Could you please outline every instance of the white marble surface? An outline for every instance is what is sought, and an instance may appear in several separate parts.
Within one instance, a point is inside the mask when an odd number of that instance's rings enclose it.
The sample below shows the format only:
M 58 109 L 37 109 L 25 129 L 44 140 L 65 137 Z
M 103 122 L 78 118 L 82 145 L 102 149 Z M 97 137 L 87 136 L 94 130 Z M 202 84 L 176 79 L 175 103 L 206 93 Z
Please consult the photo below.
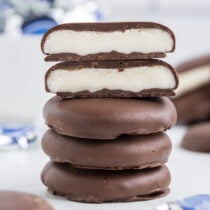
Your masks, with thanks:
M 163 202 L 201 193 L 206 193 L 210 194 L 209 181 L 210 173 L 210 169 L 209 165 L 210 161 L 210 154 L 189 152 L 179 148 L 179 144 L 185 130 L 185 127 L 175 127 L 168 132 L 173 142 L 173 151 L 170 157 L 168 164 L 172 175 L 171 192 L 167 197 L 152 201 L 142 202 L 124 203 L 102 204 L 85 204 L 68 201 L 62 198 L 53 196 L 47 193 L 45 188 L 40 181 L 40 173 L 42 168 L 48 159 L 41 150 L 40 148 L 29 151 L 0 152 L 0 189 L 8 189 L 28 192 L 36 194 L 45 198 L 54 206 L 55 210 L 67 210 L 71 209 L 78 210 L 100 210 L 120 208 L 122 210 L 127 209 L 150 210 L 154 209 L 154 206 Z

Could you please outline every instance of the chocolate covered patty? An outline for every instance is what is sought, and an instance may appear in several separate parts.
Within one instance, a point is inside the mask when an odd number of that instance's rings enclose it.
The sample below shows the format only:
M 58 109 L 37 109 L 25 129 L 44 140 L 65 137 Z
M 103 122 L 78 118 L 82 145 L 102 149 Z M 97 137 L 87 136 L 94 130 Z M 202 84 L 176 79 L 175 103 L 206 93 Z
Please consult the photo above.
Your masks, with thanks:
M 187 131 L 187 132 L 184 137 L 181 144 L 182 147 L 188 150 L 204 152 L 210 152 L 210 121 L 206 122 L 205 122 L 191 126 Z
M 45 61 L 63 61 L 69 60 L 73 61 L 88 60 L 120 60 L 165 57 L 165 53 L 174 51 L 175 47 L 175 38 L 173 32 L 168 28 L 160 24 L 149 22 L 117 22 L 103 23 L 79 23 L 63 24 L 50 29 L 44 36 L 41 43 L 41 49 L 47 56 Z
M 69 98 L 104 97 L 138 97 L 145 96 L 149 97 L 160 96 L 170 96 L 174 95 L 174 91 L 177 87 L 178 83 L 178 79 L 175 71 L 171 65 L 159 60 L 139 60 L 137 61 L 97 61 L 75 62 L 65 62 L 57 64 L 50 68 L 46 74 L 45 79 L 46 90 L 49 92 L 55 93 L 65 98 Z
M 177 110 L 178 122 L 181 123 L 193 123 L 210 119 L 210 85 L 205 85 L 195 90 L 185 94 L 182 96 L 174 98 L 173 101 L 175 105 Z
M 198 58 L 192 59 L 181 64 L 175 69 L 177 70 L 179 77 L 179 86 L 176 90 L 176 97 L 181 97 L 191 92 L 195 91 L 200 88 L 209 84 L 210 84 L 210 55 L 206 55 Z
M 210 119 L 210 55 L 204 56 L 192 59 L 181 64 L 176 68 L 178 72 L 179 78 L 179 87 L 175 90 L 176 94 L 176 97 L 172 98 L 176 107 L 178 116 L 178 122 L 183 123 L 192 123 Z
M 122 202 L 144 200 L 148 200 L 160 197 L 167 194 L 169 191 L 168 186 L 170 183 L 170 174 L 166 166 L 164 166 L 152 169 L 140 170 L 107 171 L 101 170 L 80 169 L 72 167 L 68 164 L 64 164 L 52 162 L 49 162 L 45 167 L 42 172 L 41 177 L 42 181 L 48 188 L 50 192 L 56 195 L 60 195 L 64 196 L 68 199 L 81 202 L 92 202 L 96 203 L 105 202 Z
M 0 210 L 53 210 L 53 209 L 48 202 L 37 196 L 30 194 L 19 192 L 13 191 L 9 191 L 4 190 L 0 191 Z
M 53 97 L 45 104 L 43 112 L 45 121 L 48 126 L 54 129 L 57 133 L 69 136 L 94 139 L 113 139 L 123 134 L 127 134 L 134 135 L 155 133 L 166 130 L 175 124 L 177 116 L 175 108 L 172 102 L 167 98 L 156 98 L 122 99 L 113 98 L 89 99 L 80 99 L 64 100 L 59 97 Z
M 102 141 L 86 139 L 81 139 L 72 137 L 68 137 L 64 136 L 58 134 L 52 130 L 48 130 L 44 135 L 42 139 L 42 147 L 44 151 L 53 161 L 60 162 L 66 162 L 78 167 L 84 168 L 113 170 L 134 168 L 138 169 L 156 167 L 162 165 L 167 162 L 171 149 L 171 143 L 169 137 L 164 133 L 160 133 L 148 135 L 130 136 L 122 136 L 115 140 L 106 141 Z

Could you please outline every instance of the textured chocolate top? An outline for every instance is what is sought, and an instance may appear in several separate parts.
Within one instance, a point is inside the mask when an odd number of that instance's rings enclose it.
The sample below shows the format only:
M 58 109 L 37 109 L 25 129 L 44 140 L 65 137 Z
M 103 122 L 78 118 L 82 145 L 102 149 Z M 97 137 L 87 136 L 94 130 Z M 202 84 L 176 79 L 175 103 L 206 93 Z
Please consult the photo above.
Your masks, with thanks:
M 168 159 L 171 149 L 171 143 L 169 138 L 166 134 L 162 132 L 155 134 L 148 135 L 128 136 L 122 136 L 114 140 L 106 141 L 102 141 L 87 139 L 82 139 L 71 137 L 63 136 L 58 134 L 52 130 L 48 130 L 44 135 L 42 139 L 42 147 L 45 153 L 50 156 L 51 160 L 58 162 L 66 162 L 71 164 L 77 167 L 85 168 L 114 170 L 121 169 L 129 169 L 133 168 L 138 169 L 156 167 L 164 164 Z
M 57 163 L 50 161 L 45 167 L 42 172 L 41 177 L 43 183 L 48 187 L 49 191 L 55 194 L 64 196 L 68 199 L 83 202 L 93 202 L 97 203 L 106 202 L 111 202 L 144 200 L 153 199 L 164 195 L 168 193 L 168 186 L 170 183 L 170 174 L 166 166 L 156 168 L 152 169 L 142 170 L 134 170 L 112 171 L 82 169 L 75 168 L 67 164 Z
M 155 133 L 166 130 L 175 124 L 176 120 L 176 111 L 172 102 L 166 97 L 159 98 L 129 99 L 110 98 L 92 99 L 78 99 L 64 100 L 59 97 L 53 97 L 45 104 L 43 112 L 45 121 L 47 125 L 55 130 L 59 133 L 65 135 L 83 138 L 98 139 L 113 139 L 123 134 L 127 134 L 134 135 Z

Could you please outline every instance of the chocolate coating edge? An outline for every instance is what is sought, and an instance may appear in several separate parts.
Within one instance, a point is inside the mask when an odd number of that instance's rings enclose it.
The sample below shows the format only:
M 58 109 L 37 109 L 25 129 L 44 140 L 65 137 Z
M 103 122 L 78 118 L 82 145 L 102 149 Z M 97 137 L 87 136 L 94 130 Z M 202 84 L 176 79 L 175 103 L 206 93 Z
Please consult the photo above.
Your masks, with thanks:
M 49 62 L 64 61 L 86 61 L 90 60 L 94 61 L 105 60 L 132 60 L 145 59 L 158 58 L 162 58 L 166 57 L 166 54 L 164 53 L 159 52 L 153 53 L 142 53 L 134 52 L 127 54 L 114 51 L 110 51 L 112 52 L 102 53 L 90 54 L 82 56 L 74 53 L 60 53 L 47 55 L 45 58 L 45 61 Z
M 202 66 L 210 64 L 210 53 L 209 55 L 205 55 L 200 57 L 190 59 L 178 65 L 176 69 L 178 73 L 180 73 L 191 70 L 191 69 Z
M 189 124 L 197 122 L 205 121 L 206 120 L 210 120 L 210 85 L 208 84 L 207 84 L 193 91 L 188 92 L 184 94 L 179 97 L 172 98 L 172 100 L 176 108 L 177 112 L 178 119 L 178 123 L 185 124 Z
M 85 91 L 75 92 L 77 93 L 67 92 L 59 92 L 55 94 L 65 99 L 82 98 L 128 98 L 147 97 L 152 97 L 171 96 L 175 96 L 175 95 L 174 91 L 170 90 L 155 89 L 151 89 L 143 90 L 139 92 L 135 92 L 119 90 L 114 90 L 102 89 L 102 90 L 94 92 Z M 51 91 L 46 91 L 49 92 Z
M 88 139 L 82 139 L 71 137 L 63 136 L 58 134 L 50 128 L 43 136 L 41 143 L 43 151 L 55 162 L 68 163 L 75 167 L 82 168 L 95 169 L 112 170 L 135 169 L 140 169 L 151 168 L 155 167 L 160 166 L 167 162 L 169 156 L 171 151 L 172 146 L 169 137 L 163 132 L 155 134 L 148 135 L 130 136 L 121 136 L 114 140 L 105 141 Z
M 198 152 L 204 152 L 209 153 L 210 151 L 210 121 L 206 121 L 198 124 L 193 125 L 190 127 L 188 129 L 182 140 L 181 145 L 181 147 L 187 150 Z
M 46 210 L 54 210 L 54 209 L 46 200 L 41 197 L 34 194 L 23 192 L 8 190 L 0 190 L 0 209 L 3 210 Z
M 167 194 L 171 178 L 168 168 L 164 166 L 158 168 L 143 170 L 135 170 L 113 171 L 94 170 L 84 169 L 77 169 L 67 164 L 60 164 L 50 161 L 44 168 L 41 175 L 41 179 L 44 185 L 47 186 L 50 191 L 55 194 L 64 196 L 69 199 L 74 201 L 94 203 L 111 202 L 124 202 L 142 200 L 153 199 L 161 196 Z
M 63 135 L 94 139 L 108 139 L 106 140 L 114 139 L 123 134 L 133 135 L 157 133 L 168 129 L 176 123 L 177 116 L 175 107 L 171 101 L 166 97 L 160 98 L 121 99 L 117 98 L 112 99 L 108 98 L 96 99 L 79 99 L 65 100 L 57 96 L 50 99 L 45 105 L 43 111 L 43 115 L 46 123 L 49 127 L 54 129 L 58 133 Z M 128 112 L 124 110 L 131 110 Z M 150 119 L 146 116 L 150 116 Z
M 98 203 L 96 204 L 104 203 L 129 202 L 146 201 L 152 200 L 167 196 L 170 192 L 170 189 L 168 188 L 162 189 L 156 192 L 150 193 L 152 194 L 138 196 L 125 198 L 120 198 L 115 200 L 105 201 L 101 201 L 95 198 L 90 196 L 89 198 L 83 197 L 78 197 L 70 195 L 66 195 L 62 193 L 56 191 L 50 190 L 52 189 L 47 188 L 47 191 L 53 195 L 58 196 L 60 196 L 66 198 L 67 200 L 84 203 Z

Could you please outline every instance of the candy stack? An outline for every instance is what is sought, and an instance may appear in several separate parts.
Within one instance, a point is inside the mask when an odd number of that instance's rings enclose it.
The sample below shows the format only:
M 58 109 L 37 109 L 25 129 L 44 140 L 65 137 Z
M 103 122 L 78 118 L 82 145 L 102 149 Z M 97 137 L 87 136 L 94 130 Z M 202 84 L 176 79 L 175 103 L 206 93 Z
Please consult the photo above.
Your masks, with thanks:
M 176 121 L 176 111 L 172 103 L 166 96 L 173 95 L 178 82 L 175 70 L 168 64 L 162 61 L 154 59 L 164 57 L 166 52 L 172 52 L 175 47 L 175 39 L 173 33 L 166 27 L 157 23 L 143 22 L 120 22 L 116 23 L 80 23 L 59 25 L 47 32 L 42 40 L 41 49 L 47 56 L 45 61 L 65 61 L 55 65 L 47 71 L 45 79 L 46 91 L 57 94 L 44 105 L 44 118 L 46 123 L 50 128 L 44 135 L 42 139 L 42 148 L 51 160 L 42 171 L 41 179 L 51 193 L 65 197 L 71 200 L 83 202 L 122 202 L 154 199 L 165 195 L 169 192 L 170 174 L 165 164 L 168 159 L 171 149 L 171 141 L 164 131 L 174 125 Z

